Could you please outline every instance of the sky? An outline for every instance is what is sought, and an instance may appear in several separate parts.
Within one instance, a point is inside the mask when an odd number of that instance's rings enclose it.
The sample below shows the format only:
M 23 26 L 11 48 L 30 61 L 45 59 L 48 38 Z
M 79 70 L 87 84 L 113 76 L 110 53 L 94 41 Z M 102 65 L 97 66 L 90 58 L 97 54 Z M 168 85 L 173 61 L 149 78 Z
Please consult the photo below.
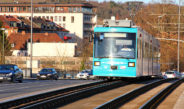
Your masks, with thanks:
M 106 1 L 114 1 L 121 2 L 134 1 L 141 1 L 145 3 L 148 3 L 153 0 L 98 0 L 99 2 Z
M 95 0 L 101 2 L 106 1 L 110 1 L 121 2 L 134 1 L 141 1 L 147 4 L 147 3 L 154 2 L 152 1 L 156 2 L 160 2 L 162 0 Z M 179 2 L 178 1 L 180 0 L 172 0 L 170 1 L 175 1 L 177 5 Z M 183 3 L 181 4 L 184 4 L 184 0 Z M 181 1 L 182 1 L 183 0 L 181 0 Z

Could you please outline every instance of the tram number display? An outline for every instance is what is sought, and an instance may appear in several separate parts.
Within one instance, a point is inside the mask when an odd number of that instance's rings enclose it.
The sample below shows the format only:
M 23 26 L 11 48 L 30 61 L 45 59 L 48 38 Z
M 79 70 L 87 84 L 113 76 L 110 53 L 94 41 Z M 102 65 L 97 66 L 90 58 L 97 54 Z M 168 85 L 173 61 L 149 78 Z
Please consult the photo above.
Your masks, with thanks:
M 132 40 L 116 40 L 116 45 L 132 45 Z

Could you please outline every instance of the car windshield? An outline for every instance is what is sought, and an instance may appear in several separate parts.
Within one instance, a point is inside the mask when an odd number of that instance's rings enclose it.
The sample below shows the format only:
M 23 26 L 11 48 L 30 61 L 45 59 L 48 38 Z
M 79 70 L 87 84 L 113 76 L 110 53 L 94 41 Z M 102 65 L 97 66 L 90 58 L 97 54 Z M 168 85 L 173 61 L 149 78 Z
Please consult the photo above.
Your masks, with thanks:
M 135 58 L 136 50 L 136 34 L 134 33 L 98 33 L 101 34 L 96 36 L 95 39 L 94 46 L 95 44 L 94 51 L 94 56 L 97 58 L 129 58 L 133 59 Z
M 0 65 L 0 70 L 14 70 L 14 66 L 10 65 Z
M 174 72 L 166 72 L 166 74 L 174 74 Z
M 52 72 L 52 69 L 42 69 L 41 72 Z

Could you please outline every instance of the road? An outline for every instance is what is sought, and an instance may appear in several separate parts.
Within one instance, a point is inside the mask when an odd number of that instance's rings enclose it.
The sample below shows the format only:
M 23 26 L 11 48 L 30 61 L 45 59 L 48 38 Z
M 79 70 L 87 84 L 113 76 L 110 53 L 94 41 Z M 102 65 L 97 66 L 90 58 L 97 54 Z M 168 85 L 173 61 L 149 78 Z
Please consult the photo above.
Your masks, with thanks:
M 44 92 L 52 90 L 55 90 L 72 86 L 77 85 L 93 82 L 95 81 L 93 80 L 24 80 L 23 83 L 18 83 L 4 82 L 0 83 L 0 101 L 2 101 L 19 97 L 35 94 Z

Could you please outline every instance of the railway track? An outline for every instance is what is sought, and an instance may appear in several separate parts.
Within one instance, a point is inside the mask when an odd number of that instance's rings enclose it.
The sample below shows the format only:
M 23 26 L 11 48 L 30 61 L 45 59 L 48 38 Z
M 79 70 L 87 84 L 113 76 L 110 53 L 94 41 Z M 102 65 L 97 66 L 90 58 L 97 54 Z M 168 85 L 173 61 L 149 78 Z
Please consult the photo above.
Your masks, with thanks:
M 138 109 L 149 109 L 147 108 L 151 109 L 155 109 L 168 95 L 181 84 L 184 80 L 184 79 L 179 79 L 181 80 L 178 80 L 173 83 L 159 92 L 158 94 L 154 96 L 147 102 Z
M 120 81 L 110 81 L 112 82 L 104 81 L 100 81 L 102 82 L 97 82 L 83 85 L 79 86 L 72 87 L 68 88 L 45 93 L 41 94 L 34 95 L 17 99 L 6 101 L 0 103 L 0 109 L 8 109 L 6 108 L 13 109 L 25 109 L 48 108 L 52 108 L 68 104 L 82 98 L 88 97 L 95 94 L 108 90 L 122 86 L 128 84 L 128 83 Z
M 129 103 L 130 103 L 129 109 L 133 103 L 130 102 L 134 100 L 134 105 L 139 102 L 135 100 L 142 100 L 142 98 L 138 98 L 141 96 L 145 93 L 151 91 L 150 89 L 152 89 L 157 88 L 157 87 L 167 83 L 166 88 L 162 89 L 160 89 L 159 93 L 152 97 L 149 101 L 149 98 L 146 103 L 141 106 L 140 109 L 148 109 L 153 108 L 153 109 L 157 107 L 162 101 L 163 100 L 178 86 L 184 81 L 183 79 L 178 80 L 170 79 L 165 79 L 163 80 L 159 80 L 155 82 L 148 84 L 142 87 L 136 89 L 132 91 L 115 98 L 115 99 L 109 101 L 95 108 L 98 109 L 106 109 L 125 108 L 127 108 L 122 106 L 124 106 Z M 170 85 L 167 84 L 169 84 L 168 82 L 171 81 L 176 81 Z M 144 95 L 147 96 L 149 95 Z

